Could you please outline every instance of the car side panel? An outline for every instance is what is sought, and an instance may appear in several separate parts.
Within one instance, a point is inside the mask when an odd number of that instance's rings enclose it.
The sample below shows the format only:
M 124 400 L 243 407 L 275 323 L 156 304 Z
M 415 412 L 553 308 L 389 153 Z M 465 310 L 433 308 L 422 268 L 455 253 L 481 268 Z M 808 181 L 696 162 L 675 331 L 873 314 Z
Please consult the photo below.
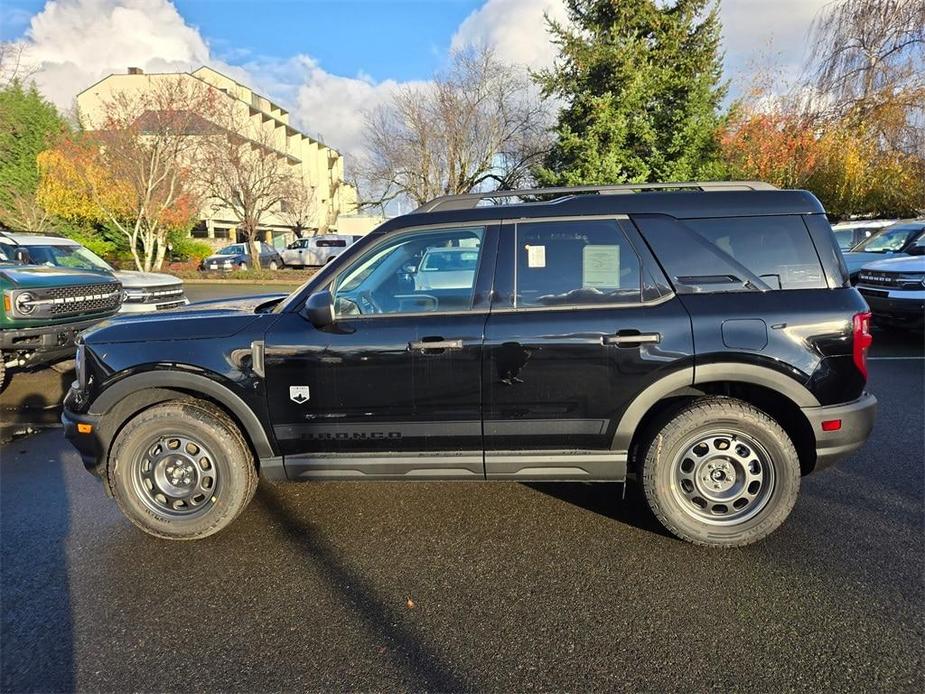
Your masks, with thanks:
M 698 384 L 704 367 L 719 364 L 745 364 L 767 369 L 800 384 L 822 405 L 853 401 L 862 395 L 865 381 L 853 362 L 852 315 L 866 310 L 866 305 L 856 290 L 849 288 L 830 290 L 801 290 L 704 294 L 688 294 L 680 297 L 692 318 Z M 725 380 L 729 375 L 721 368 L 711 370 L 709 380 Z

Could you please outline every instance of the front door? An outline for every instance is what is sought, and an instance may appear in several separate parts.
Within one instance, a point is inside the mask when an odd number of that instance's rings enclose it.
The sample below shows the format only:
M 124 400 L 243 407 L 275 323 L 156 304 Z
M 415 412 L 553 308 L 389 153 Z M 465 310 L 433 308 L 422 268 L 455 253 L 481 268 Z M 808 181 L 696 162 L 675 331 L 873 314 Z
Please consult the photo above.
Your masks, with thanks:
M 434 476 L 483 478 L 481 415 L 481 379 L 482 345 L 497 238 L 496 227 L 468 226 L 400 232 L 386 236 L 334 277 L 329 287 L 335 298 L 336 321 L 331 329 L 317 330 L 298 313 L 285 314 L 266 336 L 266 365 L 270 414 L 290 478 L 401 478 Z

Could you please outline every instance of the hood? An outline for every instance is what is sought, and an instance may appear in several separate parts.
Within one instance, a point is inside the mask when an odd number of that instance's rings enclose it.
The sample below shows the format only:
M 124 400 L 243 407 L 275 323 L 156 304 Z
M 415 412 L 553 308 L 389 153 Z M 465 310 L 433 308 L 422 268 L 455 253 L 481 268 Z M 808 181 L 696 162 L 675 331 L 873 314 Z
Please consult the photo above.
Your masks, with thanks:
M 115 275 L 125 288 L 141 288 L 160 287 L 182 285 L 184 281 L 169 274 L 132 271 L 116 271 Z
M 843 253 L 849 274 L 854 274 L 864 266 L 872 262 L 897 257 L 907 257 L 903 254 L 889 253 L 857 252 Z
M 262 314 L 254 312 L 258 307 L 269 302 L 277 302 L 287 295 L 271 294 L 200 302 L 167 312 L 135 314 L 123 314 L 104 322 L 84 334 L 87 344 L 207 339 L 228 337 L 242 330 Z
M 113 282 L 113 275 L 108 273 L 94 272 L 47 266 L 25 266 L 3 267 L 0 271 L 1 276 L 17 288 L 41 288 L 65 285 L 86 285 Z
M 890 272 L 925 272 L 925 256 L 920 256 L 894 255 L 893 256 L 867 263 L 862 268 L 868 270 Z

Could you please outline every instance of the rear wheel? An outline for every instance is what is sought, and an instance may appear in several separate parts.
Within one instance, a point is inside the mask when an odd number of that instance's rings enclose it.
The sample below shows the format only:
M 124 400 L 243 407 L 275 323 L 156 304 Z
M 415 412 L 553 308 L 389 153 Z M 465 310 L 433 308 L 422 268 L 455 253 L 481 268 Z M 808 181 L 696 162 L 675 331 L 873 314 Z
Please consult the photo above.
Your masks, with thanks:
M 199 539 L 219 531 L 233 521 L 249 503 L 256 489 L 257 478 L 253 457 L 236 424 L 221 410 L 208 403 L 190 400 L 168 402 L 153 406 L 137 415 L 125 425 L 113 444 L 108 467 L 109 481 L 119 507 L 132 522 L 147 533 L 165 539 Z
M 746 545 L 762 539 L 780 526 L 790 513 L 798 494 L 800 479 L 799 458 L 791 440 L 777 422 L 763 412 L 743 401 L 718 397 L 699 400 L 657 423 L 643 454 L 642 482 L 645 495 L 652 511 L 666 528 L 677 537 L 698 544 L 717 547 L 732 547 Z

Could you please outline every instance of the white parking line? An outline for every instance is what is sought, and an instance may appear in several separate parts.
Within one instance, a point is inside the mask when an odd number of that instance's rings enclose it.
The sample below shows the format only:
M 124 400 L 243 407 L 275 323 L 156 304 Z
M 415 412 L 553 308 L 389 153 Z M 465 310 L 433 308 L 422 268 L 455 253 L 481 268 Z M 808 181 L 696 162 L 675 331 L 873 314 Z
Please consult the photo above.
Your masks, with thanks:
M 885 357 L 868 357 L 868 361 L 885 360 L 925 360 L 925 356 L 889 356 Z

